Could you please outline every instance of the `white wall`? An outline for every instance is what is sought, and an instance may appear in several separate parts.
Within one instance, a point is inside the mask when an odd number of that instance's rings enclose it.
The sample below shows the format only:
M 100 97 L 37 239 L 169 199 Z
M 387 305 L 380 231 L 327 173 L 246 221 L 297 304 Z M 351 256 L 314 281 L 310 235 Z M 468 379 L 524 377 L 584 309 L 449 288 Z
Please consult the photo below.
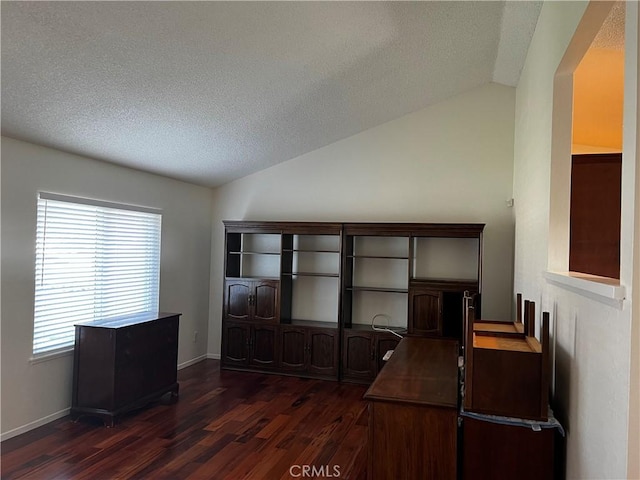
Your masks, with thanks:
M 567 241 L 568 235 L 550 235 L 550 224 L 556 230 L 550 199 L 558 200 L 565 209 L 568 184 L 561 196 L 557 195 L 558 173 L 554 168 L 552 177 L 552 153 L 560 150 L 552 141 L 552 125 L 554 76 L 587 6 L 587 2 L 544 2 L 538 23 L 516 93 L 514 188 L 516 225 L 514 288 L 528 298 L 534 300 L 545 310 L 551 312 L 556 346 L 556 375 L 554 401 L 556 412 L 567 428 L 567 478 L 626 478 L 629 398 L 630 312 L 628 299 L 621 305 L 603 302 L 547 283 L 542 275 L 549 265 L 569 264 L 565 259 L 557 260 L 555 250 L 567 254 L 566 245 L 549 245 L 557 239 Z M 622 241 L 622 260 L 630 262 L 631 252 Z M 623 224 L 633 217 L 633 209 L 623 208 Z M 620 277 L 622 283 L 630 288 L 631 276 L 627 272 Z M 570 135 L 567 139 L 566 161 L 569 162 Z
M 215 192 L 212 246 L 212 304 L 209 334 L 209 353 L 220 354 L 220 341 L 223 264 L 223 220 L 360 221 L 403 222 L 486 222 L 484 251 L 483 314 L 494 318 L 509 319 L 511 312 L 513 236 L 513 214 L 505 202 L 512 197 L 514 89 L 494 84 L 489 84 L 437 104 L 220 187 Z
M 212 191 L 206 188 L 81 157 L 3 137 L 2 142 L 2 205 L 2 267 L 1 294 L 3 298 L 1 316 L 2 343 L 1 362 L 2 401 L 1 424 L 3 439 L 65 413 L 70 406 L 71 392 L 72 355 L 38 363 L 31 363 L 33 318 L 36 206 L 37 194 L 40 190 L 158 208 L 163 210 L 160 288 L 160 310 L 181 313 L 178 362 L 182 364 L 206 354 L 209 305 L 209 269 L 211 246 Z M 198 331 L 199 339 L 194 343 L 194 331 Z

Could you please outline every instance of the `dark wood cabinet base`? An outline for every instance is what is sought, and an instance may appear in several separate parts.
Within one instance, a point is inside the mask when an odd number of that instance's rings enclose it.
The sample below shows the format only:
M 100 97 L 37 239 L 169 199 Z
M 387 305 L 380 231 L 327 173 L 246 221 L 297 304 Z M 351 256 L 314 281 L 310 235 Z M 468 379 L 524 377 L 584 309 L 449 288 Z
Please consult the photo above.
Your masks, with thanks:
M 167 399 L 169 403 L 175 403 L 179 395 L 179 383 L 176 383 L 160 391 L 148 395 L 119 409 L 112 411 L 98 408 L 76 407 L 72 407 L 70 411 L 70 416 L 73 421 L 78 421 L 81 417 L 86 416 L 96 417 L 101 419 L 107 427 L 114 427 L 117 419 L 122 415 L 129 412 L 145 406 L 155 401 L 161 400 L 164 396 L 170 395 Z
M 113 426 L 120 415 L 142 407 L 170 393 L 173 400 L 178 397 L 177 366 L 179 318 L 180 314 L 173 313 L 134 314 L 118 318 L 77 324 L 74 352 L 74 365 L 71 416 L 74 420 L 84 416 L 94 416 L 102 419 L 107 426 Z
M 313 322 L 315 326 L 302 324 L 292 325 L 271 325 L 256 321 L 242 322 L 224 319 L 221 364 L 223 369 L 295 375 L 300 377 L 338 380 L 339 329 L 316 326 L 321 322 Z
M 344 329 L 343 336 L 342 365 L 342 380 L 353 383 L 370 384 L 384 365 L 383 357 L 388 350 L 394 350 L 401 339 L 391 333 L 377 332 L 366 327 L 354 329 L 350 328 Z

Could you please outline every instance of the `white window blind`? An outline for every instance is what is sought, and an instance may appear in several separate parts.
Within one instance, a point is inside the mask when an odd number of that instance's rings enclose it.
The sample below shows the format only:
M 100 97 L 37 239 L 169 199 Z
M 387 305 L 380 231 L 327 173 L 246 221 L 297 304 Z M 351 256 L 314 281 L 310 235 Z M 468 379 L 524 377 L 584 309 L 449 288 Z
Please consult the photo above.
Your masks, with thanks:
M 136 313 L 157 312 L 159 303 L 159 282 L 161 214 L 153 210 L 40 192 L 38 200 L 36 252 L 33 354 L 37 355 L 71 346 L 74 342 L 74 323 L 89 321 Z

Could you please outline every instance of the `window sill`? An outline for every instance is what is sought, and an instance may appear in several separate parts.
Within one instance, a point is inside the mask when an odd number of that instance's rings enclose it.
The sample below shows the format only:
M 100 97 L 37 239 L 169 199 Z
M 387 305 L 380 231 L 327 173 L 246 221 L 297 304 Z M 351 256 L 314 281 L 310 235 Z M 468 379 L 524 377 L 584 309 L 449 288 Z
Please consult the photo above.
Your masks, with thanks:
M 35 356 L 33 356 L 29 359 L 29 363 L 33 365 L 34 364 L 45 362 L 56 359 L 62 357 L 69 356 L 73 354 L 73 347 L 69 347 L 62 350 L 58 350 L 53 352 L 40 354 Z
M 576 272 L 553 272 L 547 271 L 543 274 L 548 283 L 600 302 L 620 308 L 625 297 L 625 287 L 621 285 L 619 280 L 610 278 Z

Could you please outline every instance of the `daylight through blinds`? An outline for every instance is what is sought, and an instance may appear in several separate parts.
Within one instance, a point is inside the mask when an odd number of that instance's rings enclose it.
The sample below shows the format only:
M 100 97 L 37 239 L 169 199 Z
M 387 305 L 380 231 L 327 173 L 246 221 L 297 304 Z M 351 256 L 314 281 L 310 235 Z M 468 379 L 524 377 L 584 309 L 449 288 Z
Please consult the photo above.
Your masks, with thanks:
M 74 323 L 114 317 L 127 314 L 157 311 L 159 302 L 159 277 L 161 216 L 158 212 L 126 206 L 118 207 L 106 203 L 42 193 L 38 199 L 33 353 L 37 354 L 71 346 L 74 342 Z

